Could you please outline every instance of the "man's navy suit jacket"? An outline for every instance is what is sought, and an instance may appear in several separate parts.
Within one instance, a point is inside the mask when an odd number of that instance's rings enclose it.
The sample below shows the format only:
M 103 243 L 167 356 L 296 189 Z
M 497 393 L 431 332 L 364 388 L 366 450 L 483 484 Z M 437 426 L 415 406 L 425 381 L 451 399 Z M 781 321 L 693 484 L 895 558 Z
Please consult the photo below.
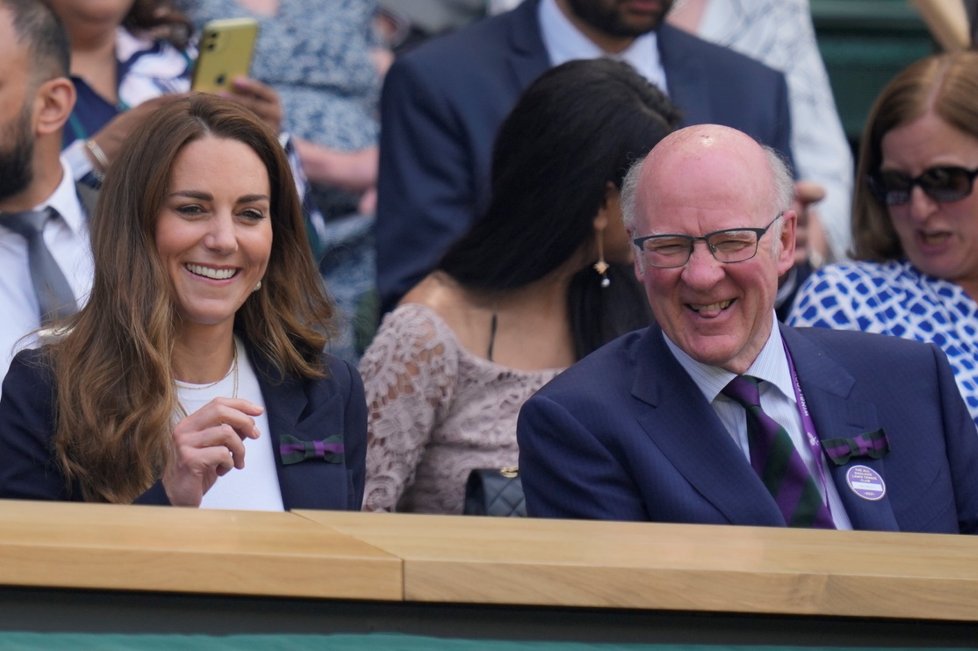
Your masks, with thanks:
M 262 434 L 270 437 L 285 509 L 304 508 L 312 509 L 357 510 L 361 509 L 365 480 L 366 428 L 366 407 L 362 382 L 358 373 L 346 362 L 329 355 L 325 357 L 327 377 L 315 380 L 284 377 L 249 346 L 249 357 L 256 372 L 265 405 L 270 431 Z M 51 443 L 54 426 L 54 388 L 50 370 L 37 350 L 26 350 L 17 355 L 4 381 L 0 410 L 0 498 L 75 501 L 83 499 L 78 485 L 69 487 L 54 460 Z M 286 434 L 300 441 L 316 441 L 340 434 L 345 447 L 342 461 L 327 463 L 320 457 L 313 456 L 301 462 L 284 464 L 281 445 Z M 135 502 L 143 504 L 169 504 L 162 483 L 158 482 Z
M 376 235 L 378 286 L 384 310 L 390 309 L 403 294 L 433 269 L 450 244 L 462 234 L 488 203 L 492 146 L 498 129 L 524 89 L 551 66 L 542 38 L 538 18 L 538 0 L 528 0 L 513 10 L 430 42 L 396 60 L 386 77 L 382 98 L 382 122 Z M 697 38 L 665 24 L 657 32 L 658 49 L 667 80 L 669 97 L 682 113 L 682 124 L 718 123 L 736 128 L 790 157 L 791 130 L 787 86 L 783 75 L 749 58 Z
M 526 402 L 519 416 L 520 469 L 529 513 L 535 516 L 688 523 L 785 526 L 779 508 L 705 397 L 666 346 L 660 329 L 654 326 L 619 338 L 567 370 Z M 936 346 L 873 334 L 780 326 L 796 367 L 801 387 L 820 439 L 850 438 L 883 429 L 890 449 L 880 460 L 857 456 L 841 466 L 825 460 L 854 529 L 953 533 L 978 531 L 978 434 L 956 386 L 946 358 Z M 847 486 L 846 473 L 855 464 L 875 470 L 885 481 L 885 495 L 876 502 L 860 498 Z

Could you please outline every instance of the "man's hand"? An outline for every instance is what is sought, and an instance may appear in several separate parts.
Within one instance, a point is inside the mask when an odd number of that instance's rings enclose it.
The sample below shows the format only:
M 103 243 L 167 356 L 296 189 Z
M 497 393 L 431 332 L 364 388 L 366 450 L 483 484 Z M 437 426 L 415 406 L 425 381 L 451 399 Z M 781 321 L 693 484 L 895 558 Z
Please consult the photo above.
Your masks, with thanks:
M 816 209 L 815 204 L 825 197 L 825 189 L 819 184 L 808 181 L 797 181 L 794 187 L 795 191 L 792 208 L 797 214 L 795 264 L 802 264 L 807 260 L 811 262 L 813 267 L 818 267 L 825 262 L 829 254 L 827 240 Z

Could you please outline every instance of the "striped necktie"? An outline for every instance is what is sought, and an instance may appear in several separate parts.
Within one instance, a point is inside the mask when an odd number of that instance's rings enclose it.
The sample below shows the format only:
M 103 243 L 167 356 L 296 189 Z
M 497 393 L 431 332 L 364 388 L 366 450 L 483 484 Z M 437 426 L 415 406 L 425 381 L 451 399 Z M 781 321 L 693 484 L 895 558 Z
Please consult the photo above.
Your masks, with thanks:
M 747 415 L 747 427 L 751 464 L 778 505 L 788 526 L 796 527 L 835 528 L 831 516 L 822 498 L 815 481 L 784 428 L 761 409 L 758 378 L 744 375 L 735 377 L 721 392 L 744 407 Z

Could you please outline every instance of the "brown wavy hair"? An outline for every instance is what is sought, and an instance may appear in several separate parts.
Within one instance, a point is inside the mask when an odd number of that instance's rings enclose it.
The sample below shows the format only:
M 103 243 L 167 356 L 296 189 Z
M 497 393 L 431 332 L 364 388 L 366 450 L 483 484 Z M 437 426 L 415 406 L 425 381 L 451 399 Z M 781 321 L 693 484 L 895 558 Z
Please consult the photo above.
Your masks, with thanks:
M 887 208 L 870 189 L 868 179 L 879 170 L 882 160 L 881 141 L 889 131 L 913 121 L 931 111 L 949 125 L 962 132 L 978 138 L 978 51 L 961 51 L 930 56 L 911 64 L 885 86 L 871 108 L 861 141 L 852 216 L 853 258 L 862 260 L 882 261 L 903 259 L 904 251 L 891 222 Z
M 57 460 L 70 483 L 77 480 L 86 501 L 130 502 L 158 480 L 171 455 L 172 416 L 176 403 L 171 361 L 178 319 L 173 288 L 155 247 L 155 225 L 168 190 L 173 163 L 184 146 L 207 136 L 237 140 L 249 146 L 266 165 L 271 188 L 272 250 L 261 290 L 252 293 L 235 316 L 235 330 L 272 369 L 271 382 L 291 377 L 321 378 L 325 372 L 321 356 L 334 313 L 312 258 L 293 177 L 278 138 L 254 114 L 233 101 L 199 93 L 159 108 L 130 138 L 107 175 L 90 227 L 95 271 L 89 302 L 69 323 L 70 330 L 59 341 L 47 347 L 55 377 L 57 411 L 54 444 Z

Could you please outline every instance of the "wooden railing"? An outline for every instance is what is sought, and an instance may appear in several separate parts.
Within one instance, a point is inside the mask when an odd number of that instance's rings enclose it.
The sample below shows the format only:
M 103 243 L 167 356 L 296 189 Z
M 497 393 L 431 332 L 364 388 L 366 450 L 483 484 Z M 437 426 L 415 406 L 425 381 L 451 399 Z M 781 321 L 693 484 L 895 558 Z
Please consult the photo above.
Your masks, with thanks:
M 15 602 L 19 593 L 59 600 L 62 611 L 66 594 L 211 596 L 215 598 L 292 598 L 298 600 L 353 604 L 353 613 L 375 601 L 391 606 L 432 604 L 595 611 L 762 616 L 776 618 L 933 622 L 952 622 L 978 632 L 978 538 L 966 536 L 796 530 L 761 528 L 303 511 L 268 513 L 62 503 L 0 501 L 0 585 Z

